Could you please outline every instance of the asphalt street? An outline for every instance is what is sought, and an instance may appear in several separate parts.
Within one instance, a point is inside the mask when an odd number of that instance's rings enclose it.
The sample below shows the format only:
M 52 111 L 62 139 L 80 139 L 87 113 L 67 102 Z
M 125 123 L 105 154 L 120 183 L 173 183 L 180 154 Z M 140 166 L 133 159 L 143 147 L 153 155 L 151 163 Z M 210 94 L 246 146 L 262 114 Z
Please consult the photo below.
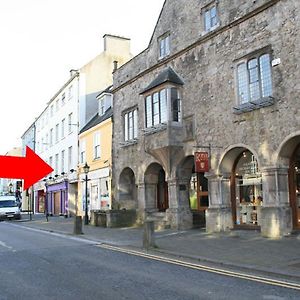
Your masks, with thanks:
M 220 275 L 132 255 L 115 251 L 101 247 L 94 242 L 70 236 L 44 232 L 21 227 L 9 222 L 0 222 L 0 299 L 112 299 L 277 299 L 299 299 L 300 291 L 292 289 L 281 287 Z

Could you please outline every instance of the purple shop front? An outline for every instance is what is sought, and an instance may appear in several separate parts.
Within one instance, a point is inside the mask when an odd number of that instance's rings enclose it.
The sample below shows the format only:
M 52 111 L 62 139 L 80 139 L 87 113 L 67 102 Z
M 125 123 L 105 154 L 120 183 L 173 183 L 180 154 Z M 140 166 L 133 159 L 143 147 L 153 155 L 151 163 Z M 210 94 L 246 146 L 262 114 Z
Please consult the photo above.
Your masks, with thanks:
M 46 209 L 50 215 L 63 215 L 67 216 L 69 211 L 68 210 L 68 181 L 64 181 L 62 182 L 46 186 L 46 193 L 47 197 L 46 204 Z

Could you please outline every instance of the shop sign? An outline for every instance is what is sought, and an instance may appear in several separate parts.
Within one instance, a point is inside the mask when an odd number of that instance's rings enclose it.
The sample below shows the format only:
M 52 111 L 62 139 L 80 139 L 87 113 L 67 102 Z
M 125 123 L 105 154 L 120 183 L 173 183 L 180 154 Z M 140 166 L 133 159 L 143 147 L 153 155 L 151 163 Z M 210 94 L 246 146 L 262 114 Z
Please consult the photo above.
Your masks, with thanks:
M 208 154 L 207 152 L 195 152 L 194 156 L 195 158 L 195 172 L 200 173 L 204 172 L 208 172 L 209 171 L 209 167 Z

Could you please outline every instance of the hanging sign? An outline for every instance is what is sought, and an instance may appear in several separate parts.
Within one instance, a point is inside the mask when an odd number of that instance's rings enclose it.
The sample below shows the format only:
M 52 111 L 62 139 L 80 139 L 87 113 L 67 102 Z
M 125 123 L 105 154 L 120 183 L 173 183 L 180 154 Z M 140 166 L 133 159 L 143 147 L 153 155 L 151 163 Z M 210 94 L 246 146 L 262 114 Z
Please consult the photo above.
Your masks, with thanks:
M 209 171 L 209 167 L 208 154 L 207 152 L 195 152 L 194 156 L 195 158 L 195 172 L 200 173 L 204 172 L 208 172 Z

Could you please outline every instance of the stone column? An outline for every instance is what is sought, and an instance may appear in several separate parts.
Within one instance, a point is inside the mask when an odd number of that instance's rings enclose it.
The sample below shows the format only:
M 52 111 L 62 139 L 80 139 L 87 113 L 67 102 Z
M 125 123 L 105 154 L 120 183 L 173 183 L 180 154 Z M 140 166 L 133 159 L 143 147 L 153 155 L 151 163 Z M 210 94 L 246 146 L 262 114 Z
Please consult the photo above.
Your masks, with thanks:
M 145 191 L 145 183 L 143 182 L 139 182 L 137 188 L 137 199 L 138 203 L 137 216 L 137 223 L 141 225 L 142 223 L 143 225 L 146 215 L 146 211 L 145 213 L 146 208 Z
M 230 180 L 230 174 L 223 174 L 223 176 L 212 174 L 207 174 L 206 177 L 208 180 L 209 202 L 209 207 L 206 211 L 206 230 L 208 233 L 217 232 L 227 231 L 233 228 L 232 212 L 231 205 Z
M 263 201 L 261 211 L 261 232 L 262 236 L 266 237 L 277 238 L 287 234 L 291 233 L 292 229 L 292 214 L 290 205 L 289 200 L 288 177 L 288 168 L 277 168 L 265 168 L 262 170 L 263 192 Z
M 192 215 L 189 205 L 189 179 L 176 179 L 172 179 L 168 180 L 168 189 L 169 203 L 169 207 L 166 212 L 167 218 L 171 226 L 171 228 L 179 230 L 192 228 L 193 224 Z
M 146 219 L 148 213 L 150 213 L 158 211 L 156 203 L 157 197 L 156 192 L 157 194 L 157 185 L 156 181 L 149 181 L 146 183 L 142 182 L 138 183 L 137 197 L 138 199 L 137 221 L 138 224 L 143 224 L 145 219 Z

